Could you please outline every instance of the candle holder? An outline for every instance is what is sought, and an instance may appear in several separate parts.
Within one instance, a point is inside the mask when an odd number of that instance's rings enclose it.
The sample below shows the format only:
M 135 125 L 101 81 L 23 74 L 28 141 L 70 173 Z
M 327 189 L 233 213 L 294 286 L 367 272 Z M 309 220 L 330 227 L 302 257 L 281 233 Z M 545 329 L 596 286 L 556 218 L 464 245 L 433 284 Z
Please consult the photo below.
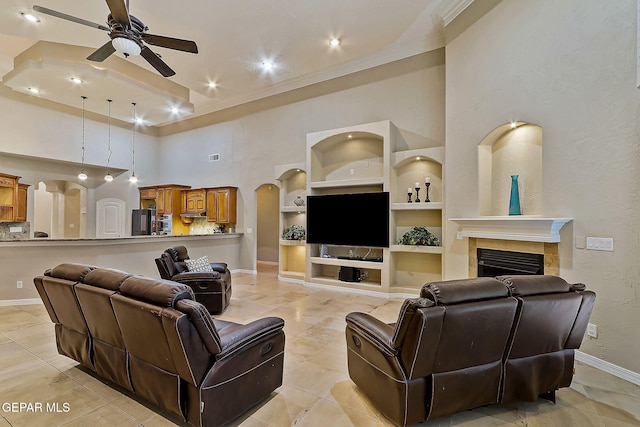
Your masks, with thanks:
M 412 192 L 411 192 L 406 193 L 408 194 L 408 203 L 412 203 Z
M 415 189 L 416 195 L 415 202 L 418 203 L 420 202 L 419 195 L 419 193 L 420 187 L 416 187 Z
M 430 202 L 429 195 L 429 191 L 430 183 L 425 183 L 426 189 L 426 197 L 425 202 Z

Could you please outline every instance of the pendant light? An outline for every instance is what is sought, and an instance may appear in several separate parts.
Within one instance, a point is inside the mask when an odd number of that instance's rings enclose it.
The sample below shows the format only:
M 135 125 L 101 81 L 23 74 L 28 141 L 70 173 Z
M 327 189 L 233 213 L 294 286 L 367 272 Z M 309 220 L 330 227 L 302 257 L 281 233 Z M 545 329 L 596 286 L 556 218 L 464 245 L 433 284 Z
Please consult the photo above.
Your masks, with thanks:
M 78 179 L 83 181 L 88 178 L 85 172 L 84 166 L 85 154 L 85 102 L 87 98 L 86 96 L 81 96 L 82 100 L 82 157 L 81 170 L 78 175 Z
M 139 180 L 138 179 L 135 174 L 135 128 L 137 120 L 136 113 L 136 103 L 134 102 L 132 103 L 133 109 L 132 132 L 132 174 L 129 179 L 130 183 L 135 183 Z
M 112 100 L 108 98 L 108 152 L 108 156 L 106 166 L 106 174 L 103 179 L 108 182 L 113 181 L 113 177 L 110 173 L 109 169 L 109 165 L 112 152 L 111 147 L 111 104 Z

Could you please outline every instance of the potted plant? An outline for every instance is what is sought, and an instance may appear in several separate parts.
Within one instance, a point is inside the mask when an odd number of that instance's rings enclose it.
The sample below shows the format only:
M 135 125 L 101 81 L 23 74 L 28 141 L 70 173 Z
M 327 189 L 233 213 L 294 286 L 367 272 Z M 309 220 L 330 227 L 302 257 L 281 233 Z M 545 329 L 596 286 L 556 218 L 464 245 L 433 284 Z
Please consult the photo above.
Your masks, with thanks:
M 408 231 L 399 239 L 398 244 L 403 245 L 411 245 L 434 246 L 440 246 L 440 242 L 437 236 L 430 232 L 426 227 L 422 226 L 415 226 Z
M 306 234 L 304 227 L 297 225 L 293 225 L 284 229 L 282 235 L 282 239 L 287 240 L 299 240 L 297 241 L 305 240 Z

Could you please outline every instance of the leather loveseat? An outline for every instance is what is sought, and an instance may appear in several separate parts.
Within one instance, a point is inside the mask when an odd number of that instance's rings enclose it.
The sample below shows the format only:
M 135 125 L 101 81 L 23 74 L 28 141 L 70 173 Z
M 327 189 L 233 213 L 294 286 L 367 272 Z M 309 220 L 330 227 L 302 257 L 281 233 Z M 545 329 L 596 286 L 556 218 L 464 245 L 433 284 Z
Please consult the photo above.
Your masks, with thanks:
M 220 262 L 209 263 L 212 271 L 208 272 L 198 271 L 189 271 L 187 265 L 186 261 L 190 259 L 188 252 L 185 246 L 174 246 L 165 250 L 160 257 L 155 259 L 155 262 L 161 278 L 185 284 L 191 287 L 194 293 L 196 301 L 202 303 L 208 310 L 212 314 L 220 314 L 226 309 L 231 299 L 232 291 L 232 286 L 231 275 L 226 263 Z
M 212 318 L 202 304 L 195 301 L 193 291 L 189 286 L 165 280 L 132 275 L 122 271 L 77 264 L 60 264 L 33 280 L 51 319 L 54 323 L 58 352 L 75 360 L 98 375 L 122 387 L 190 425 L 198 427 L 225 425 L 262 400 L 282 384 L 284 349 L 284 321 L 276 317 L 266 317 L 244 325 Z
M 574 350 L 579 348 L 595 299 L 595 293 L 585 290 L 583 284 L 571 285 L 556 276 L 505 276 L 497 278 L 481 278 L 431 283 L 422 287 L 420 298 L 408 299 L 403 303 L 396 323 L 387 324 L 365 313 L 351 313 L 347 315 L 346 337 L 349 375 L 356 385 L 383 414 L 396 424 L 403 426 L 477 407 L 504 402 L 537 400 L 539 396 L 555 400 L 555 389 L 570 386 L 573 373 Z

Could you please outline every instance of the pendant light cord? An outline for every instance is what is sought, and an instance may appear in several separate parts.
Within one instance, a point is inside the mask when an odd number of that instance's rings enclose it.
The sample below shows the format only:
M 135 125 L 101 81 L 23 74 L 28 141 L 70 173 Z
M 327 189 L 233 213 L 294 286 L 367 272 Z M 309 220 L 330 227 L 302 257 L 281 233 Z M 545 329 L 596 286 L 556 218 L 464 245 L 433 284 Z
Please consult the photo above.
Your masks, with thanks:
M 108 157 L 106 167 L 106 171 L 108 175 L 109 173 L 109 165 L 112 153 L 111 146 L 111 106 L 112 100 L 108 98 Z
M 136 102 L 132 103 L 133 107 L 133 113 L 132 134 L 132 173 L 135 177 L 135 129 L 137 117 L 136 116 Z
M 82 96 L 82 150 L 81 171 L 82 172 L 84 172 L 85 154 L 85 102 L 87 98 L 86 96 Z

